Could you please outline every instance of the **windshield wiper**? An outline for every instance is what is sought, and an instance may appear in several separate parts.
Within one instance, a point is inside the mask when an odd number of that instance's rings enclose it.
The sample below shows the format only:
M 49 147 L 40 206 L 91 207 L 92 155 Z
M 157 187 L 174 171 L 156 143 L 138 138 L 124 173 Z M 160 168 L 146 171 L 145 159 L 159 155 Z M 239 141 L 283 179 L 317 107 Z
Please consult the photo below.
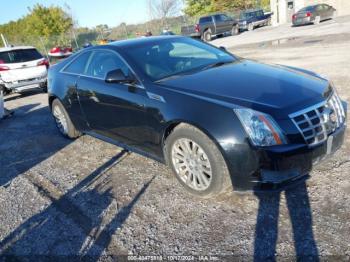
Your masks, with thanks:
M 204 71 L 208 69 L 222 66 L 226 64 L 232 63 L 235 61 L 222 61 L 218 62 L 215 63 L 211 64 L 210 64 L 202 68 L 200 71 Z
M 211 64 L 207 65 L 203 67 L 198 68 L 194 68 L 190 70 L 182 72 L 177 73 L 169 76 L 167 76 L 156 81 L 154 82 L 160 82 L 171 79 L 183 76 L 192 74 L 197 72 L 204 71 L 208 69 L 221 66 L 227 64 L 235 62 L 233 61 L 221 61 Z

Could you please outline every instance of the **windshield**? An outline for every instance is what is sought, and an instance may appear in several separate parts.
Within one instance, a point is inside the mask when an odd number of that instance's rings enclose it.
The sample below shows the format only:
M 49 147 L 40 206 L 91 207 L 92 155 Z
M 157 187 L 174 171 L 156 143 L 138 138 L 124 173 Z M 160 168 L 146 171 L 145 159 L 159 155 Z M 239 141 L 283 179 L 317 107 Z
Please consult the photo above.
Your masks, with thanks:
M 13 50 L 4 52 L 0 52 L 0 64 L 1 64 L 22 63 L 37 60 L 43 58 L 43 56 L 35 49 L 22 49 L 18 50 Z
M 174 38 L 161 40 L 146 45 L 144 44 L 125 50 L 126 56 L 145 74 L 153 81 L 157 81 L 169 77 L 192 73 L 198 70 L 204 69 L 211 65 L 218 65 L 221 63 L 228 63 L 236 60 L 233 56 L 217 48 L 199 41 L 188 38 Z

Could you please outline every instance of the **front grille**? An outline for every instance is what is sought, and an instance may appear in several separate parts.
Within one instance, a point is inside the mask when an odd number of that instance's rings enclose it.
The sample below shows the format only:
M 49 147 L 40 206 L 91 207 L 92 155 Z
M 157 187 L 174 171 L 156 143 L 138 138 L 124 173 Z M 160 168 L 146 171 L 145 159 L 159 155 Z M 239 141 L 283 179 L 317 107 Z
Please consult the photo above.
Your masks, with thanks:
M 290 115 L 290 117 L 296 126 L 303 137 L 306 143 L 311 146 L 316 145 L 323 142 L 327 139 L 328 135 L 334 132 L 338 128 L 345 122 L 345 112 L 342 104 L 340 99 L 336 93 L 333 93 L 327 101 L 321 103 L 301 111 L 295 113 Z

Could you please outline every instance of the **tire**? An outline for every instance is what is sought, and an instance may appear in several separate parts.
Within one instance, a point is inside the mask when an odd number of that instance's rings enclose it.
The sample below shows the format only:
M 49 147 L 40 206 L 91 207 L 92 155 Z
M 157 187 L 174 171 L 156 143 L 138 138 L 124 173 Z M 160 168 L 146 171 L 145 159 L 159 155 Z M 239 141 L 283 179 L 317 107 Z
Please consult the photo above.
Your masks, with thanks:
M 212 33 L 210 29 L 207 29 L 203 34 L 203 40 L 206 42 L 210 42 L 212 39 Z
M 57 99 L 55 99 L 52 103 L 51 109 L 54 120 L 55 120 L 56 126 L 62 135 L 65 137 L 72 139 L 79 137 L 81 134 L 74 126 L 67 112 L 61 102 Z
M 5 96 L 11 93 L 11 90 L 7 89 L 5 86 L 1 85 L 0 86 L 0 92 L 2 90 L 3 91 L 3 95 Z
M 237 25 L 233 27 L 231 31 L 231 34 L 232 36 L 240 34 L 239 33 L 239 26 Z
M 251 22 L 249 25 L 248 23 L 248 31 L 253 31 L 254 30 L 254 26 Z
M 320 24 L 321 20 L 321 17 L 320 16 L 316 16 L 314 22 L 315 26 L 316 25 Z
M 267 22 L 267 26 L 271 26 L 272 25 L 272 21 L 270 17 Z
M 180 183 L 187 191 L 196 196 L 208 198 L 222 194 L 232 189 L 232 185 L 226 163 L 220 151 L 214 142 L 200 130 L 188 124 L 179 124 L 167 138 L 165 142 L 164 152 L 168 164 L 172 169 L 176 177 Z M 192 156 L 190 156 L 185 152 L 191 152 Z

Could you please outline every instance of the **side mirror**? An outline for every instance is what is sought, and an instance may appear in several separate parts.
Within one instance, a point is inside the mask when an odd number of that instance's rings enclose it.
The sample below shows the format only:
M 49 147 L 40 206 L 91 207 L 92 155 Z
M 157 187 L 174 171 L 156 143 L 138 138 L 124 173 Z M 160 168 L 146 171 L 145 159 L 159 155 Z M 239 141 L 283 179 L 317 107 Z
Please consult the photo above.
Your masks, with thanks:
M 115 69 L 117 70 L 113 70 L 107 73 L 105 81 L 107 83 L 118 83 L 122 84 L 133 83 L 135 82 L 135 78 L 128 76 L 127 77 L 121 69 Z
M 227 52 L 227 49 L 225 47 L 221 46 L 218 48 L 226 52 Z

